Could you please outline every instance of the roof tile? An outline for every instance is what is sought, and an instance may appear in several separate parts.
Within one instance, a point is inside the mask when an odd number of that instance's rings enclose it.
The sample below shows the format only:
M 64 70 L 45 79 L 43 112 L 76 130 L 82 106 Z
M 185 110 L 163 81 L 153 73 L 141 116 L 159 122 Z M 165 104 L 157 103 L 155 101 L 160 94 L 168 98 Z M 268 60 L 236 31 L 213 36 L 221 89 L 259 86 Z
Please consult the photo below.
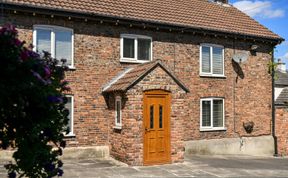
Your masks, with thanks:
M 5 3 L 9 3 L 23 5 L 29 5 L 41 8 L 54 8 L 69 11 L 76 11 L 84 13 L 92 13 L 96 15 L 107 15 L 121 18 L 121 17 L 138 20 L 160 23 L 165 23 L 178 26 L 185 26 L 193 28 L 200 28 L 230 33 L 238 33 L 258 37 L 281 40 L 282 38 L 257 22 L 256 21 L 232 6 L 225 6 L 205 0 L 152 0 L 148 1 L 142 0 L 119 0 L 115 1 L 109 0 L 52 0 L 4 0 Z

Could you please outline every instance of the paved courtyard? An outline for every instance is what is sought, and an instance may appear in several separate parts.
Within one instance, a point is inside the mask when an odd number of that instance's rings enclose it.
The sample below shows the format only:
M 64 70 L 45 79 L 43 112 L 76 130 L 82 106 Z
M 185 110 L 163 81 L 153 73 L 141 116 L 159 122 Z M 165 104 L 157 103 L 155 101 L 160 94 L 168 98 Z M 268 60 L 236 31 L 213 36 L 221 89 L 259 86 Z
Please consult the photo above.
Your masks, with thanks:
M 152 166 L 128 166 L 111 159 L 81 159 L 77 160 L 73 159 L 68 159 L 64 160 L 64 169 L 65 173 L 63 178 L 95 178 L 99 177 L 104 178 L 119 178 L 130 177 L 134 178 L 139 177 L 155 177 L 159 178 L 174 177 L 205 177 L 209 178 L 216 177 L 265 177 L 288 177 L 288 158 L 248 157 L 207 156 L 190 156 L 186 158 L 184 163 L 180 163 L 168 165 Z M 0 170 L 0 177 L 6 177 L 2 163 Z

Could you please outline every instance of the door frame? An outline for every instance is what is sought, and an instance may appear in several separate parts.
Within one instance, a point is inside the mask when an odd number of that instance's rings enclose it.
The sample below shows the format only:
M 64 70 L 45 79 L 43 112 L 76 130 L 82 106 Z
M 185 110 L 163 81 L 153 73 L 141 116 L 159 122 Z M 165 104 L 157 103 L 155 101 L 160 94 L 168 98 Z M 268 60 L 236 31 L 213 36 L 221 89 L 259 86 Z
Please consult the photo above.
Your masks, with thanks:
M 142 125 L 143 135 L 143 165 L 148 165 L 163 164 L 167 164 L 171 163 L 171 116 L 170 118 L 171 112 L 171 93 L 168 91 L 162 90 L 156 89 L 158 90 L 152 90 L 144 91 L 143 94 L 143 121 Z M 147 96 L 165 96 L 167 111 L 168 112 L 167 115 L 168 120 L 167 129 L 168 136 L 167 137 L 168 143 L 167 147 L 168 153 L 168 160 L 164 162 L 162 161 L 157 162 L 153 161 L 152 162 L 150 161 L 145 160 L 145 150 L 148 148 L 145 148 L 145 121 L 146 123 L 144 116 L 146 111 L 146 107 L 145 107 L 147 103 Z

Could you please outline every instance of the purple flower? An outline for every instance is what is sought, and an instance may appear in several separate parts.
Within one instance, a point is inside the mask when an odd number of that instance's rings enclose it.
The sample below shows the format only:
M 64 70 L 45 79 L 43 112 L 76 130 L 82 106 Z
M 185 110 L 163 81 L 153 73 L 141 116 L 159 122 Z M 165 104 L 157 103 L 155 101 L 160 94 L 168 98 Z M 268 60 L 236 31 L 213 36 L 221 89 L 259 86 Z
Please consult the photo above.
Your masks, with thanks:
M 58 167 L 63 167 L 63 162 L 60 160 L 58 160 Z
M 0 28 L 0 35 L 7 35 L 8 37 L 8 35 L 12 36 L 16 36 L 17 35 L 17 31 L 14 26 L 10 24 L 7 24 L 3 26 L 1 30 Z
M 48 85 L 52 83 L 50 79 L 44 80 L 40 74 L 32 70 L 31 71 L 33 75 L 34 76 L 45 85 Z
M 51 75 L 51 71 L 49 67 L 47 66 L 44 67 L 45 77 L 44 78 L 46 79 L 50 77 Z
M 44 168 L 45 170 L 50 172 L 54 171 L 55 167 L 55 165 L 51 163 L 47 164 L 46 164 Z
M 45 85 L 49 85 L 53 82 L 49 79 L 45 80 L 44 79 L 44 83 Z
M 62 103 L 63 102 L 63 98 L 59 96 L 48 96 L 48 101 L 52 103 Z
M 20 58 L 24 61 L 28 59 L 29 58 L 29 54 L 27 50 L 23 50 L 20 55 Z
M 16 178 L 16 174 L 13 170 L 13 172 L 8 173 L 8 178 Z
M 63 171 L 62 169 L 58 169 L 58 174 L 56 175 L 61 176 L 62 176 L 64 172 Z
M 39 54 L 33 51 L 29 50 L 28 53 L 28 55 L 32 58 L 39 58 L 41 56 Z
M 34 77 L 35 76 L 38 80 L 43 81 L 43 79 L 40 74 L 32 70 L 31 71 Z
M 15 39 L 14 42 L 14 44 L 18 47 L 22 46 L 22 42 L 18 39 Z

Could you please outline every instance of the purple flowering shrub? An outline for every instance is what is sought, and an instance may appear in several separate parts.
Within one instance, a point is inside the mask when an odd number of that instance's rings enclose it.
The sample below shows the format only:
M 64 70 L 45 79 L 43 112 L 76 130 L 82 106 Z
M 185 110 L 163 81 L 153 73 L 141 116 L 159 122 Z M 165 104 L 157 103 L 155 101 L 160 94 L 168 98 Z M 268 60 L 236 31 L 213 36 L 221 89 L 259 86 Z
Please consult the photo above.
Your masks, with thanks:
M 28 47 L 23 46 L 25 42 L 20 41 L 17 36 L 17 30 L 11 25 L 7 25 L 0 29 L 0 149 L 15 149 L 13 156 L 14 160 L 10 164 L 4 165 L 8 172 L 8 177 L 12 178 L 17 176 L 21 176 L 33 178 L 41 178 L 58 176 L 62 176 L 63 172 L 62 168 L 63 164 L 59 158 L 66 144 L 63 140 L 66 126 L 68 122 L 69 111 L 64 107 L 68 100 L 62 93 L 68 90 L 67 81 L 63 81 L 66 68 L 64 59 L 61 66 L 56 59 L 51 58 L 50 54 L 44 52 L 44 56 L 41 56 L 32 50 L 32 46 Z

